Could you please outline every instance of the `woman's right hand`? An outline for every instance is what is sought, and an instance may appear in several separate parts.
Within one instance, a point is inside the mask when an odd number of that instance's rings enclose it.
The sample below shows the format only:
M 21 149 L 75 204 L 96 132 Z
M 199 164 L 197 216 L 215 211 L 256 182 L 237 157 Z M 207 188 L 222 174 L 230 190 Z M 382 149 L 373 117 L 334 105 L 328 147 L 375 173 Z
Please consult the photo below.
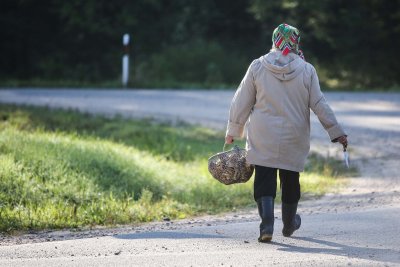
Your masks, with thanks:
M 225 143 L 227 144 L 231 144 L 235 141 L 234 140 L 233 136 L 227 135 L 225 138 Z

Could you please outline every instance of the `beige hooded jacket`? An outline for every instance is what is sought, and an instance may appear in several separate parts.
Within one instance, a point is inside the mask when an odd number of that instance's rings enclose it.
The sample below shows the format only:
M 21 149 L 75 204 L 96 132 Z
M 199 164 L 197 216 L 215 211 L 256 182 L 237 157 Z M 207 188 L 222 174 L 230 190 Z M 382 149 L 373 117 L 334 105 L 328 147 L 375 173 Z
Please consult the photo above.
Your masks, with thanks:
M 331 141 L 335 142 L 337 138 L 346 134 L 338 123 L 332 110 L 327 103 L 320 89 L 318 77 L 315 69 L 311 64 L 306 62 L 293 52 L 284 57 L 280 51 L 273 51 L 253 61 L 243 79 L 232 100 L 226 134 L 235 137 L 243 137 L 245 125 L 247 121 L 247 161 L 252 164 L 300 172 L 304 170 L 305 163 L 310 147 L 310 109 L 315 113 L 330 136 Z

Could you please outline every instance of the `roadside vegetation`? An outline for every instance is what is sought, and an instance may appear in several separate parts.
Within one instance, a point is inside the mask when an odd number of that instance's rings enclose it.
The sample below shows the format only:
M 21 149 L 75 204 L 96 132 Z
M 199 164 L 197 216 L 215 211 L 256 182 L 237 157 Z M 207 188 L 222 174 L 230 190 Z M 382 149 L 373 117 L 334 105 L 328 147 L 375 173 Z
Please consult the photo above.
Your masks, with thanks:
M 159 0 L 111 1 L 107 0 L 85 1 L 76 0 L 64 1 L 41 0 L 39 5 L 34 1 L 9 1 L 0 8 L 0 35 L 2 39 L 0 43 L 1 59 L 0 78 L 0 87 L 73 87 L 78 88 L 83 86 L 104 87 L 121 86 L 121 55 L 129 51 L 131 62 L 129 86 L 139 88 L 230 88 L 238 86 L 251 62 L 264 54 L 270 49 L 272 32 L 280 23 L 287 23 L 299 28 L 301 37 L 300 46 L 304 51 L 306 59 L 317 68 L 320 81 L 324 88 L 347 90 L 400 90 L 400 62 L 396 56 L 388 56 L 388 52 L 400 45 L 400 28 L 399 1 L 381 1 L 371 0 L 357 1 L 317 0 L 307 1 L 292 0 L 278 1 L 247 0 L 191 1 L 173 0 L 165 1 Z M 124 33 L 130 34 L 131 40 L 129 47 L 123 50 L 121 39 Z
M 11 105 L 0 105 L 0 232 L 34 229 L 83 227 L 99 225 L 112 225 L 151 221 L 166 218 L 174 219 L 206 213 L 213 213 L 253 206 L 251 181 L 245 184 L 225 186 L 214 180 L 207 172 L 207 158 L 222 149 L 223 133 L 202 127 L 189 125 L 182 123 L 174 124 L 157 122 L 150 119 L 139 120 L 127 119 L 121 117 L 109 118 L 84 114 L 74 111 L 51 110 L 46 108 L 18 107 Z M 337 189 L 345 181 L 339 178 L 349 174 L 337 160 L 331 158 L 326 159 L 314 154 L 309 157 L 306 172 L 301 176 L 303 195 L 315 197 Z

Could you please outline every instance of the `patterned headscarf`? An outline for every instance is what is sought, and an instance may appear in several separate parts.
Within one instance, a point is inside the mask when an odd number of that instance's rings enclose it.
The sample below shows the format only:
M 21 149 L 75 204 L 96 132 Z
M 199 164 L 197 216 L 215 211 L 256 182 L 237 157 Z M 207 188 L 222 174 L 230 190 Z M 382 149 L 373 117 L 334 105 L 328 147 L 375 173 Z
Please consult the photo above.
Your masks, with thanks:
M 304 55 L 302 51 L 299 49 L 300 37 L 299 30 L 296 28 L 287 24 L 280 24 L 274 31 L 272 37 L 273 47 L 277 48 L 283 52 L 281 53 L 285 56 L 291 51 L 295 52 L 297 54 L 303 59 L 304 59 Z

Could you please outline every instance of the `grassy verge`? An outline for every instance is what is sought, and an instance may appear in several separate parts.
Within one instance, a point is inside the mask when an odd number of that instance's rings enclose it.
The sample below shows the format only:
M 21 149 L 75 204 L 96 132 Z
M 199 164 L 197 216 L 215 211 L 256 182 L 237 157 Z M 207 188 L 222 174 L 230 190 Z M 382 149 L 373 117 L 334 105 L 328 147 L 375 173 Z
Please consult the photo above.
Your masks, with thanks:
M 0 88 L 49 88 L 47 89 L 56 88 L 69 88 L 74 89 L 81 88 L 98 89 L 123 88 L 120 80 L 114 80 L 99 82 L 92 82 L 69 80 L 46 80 L 34 79 L 32 80 L 0 80 Z M 137 89 L 135 88 L 156 89 L 183 89 L 188 90 L 209 89 L 232 90 L 237 87 L 237 83 L 233 84 L 225 83 L 199 83 L 193 82 L 171 81 L 149 81 L 147 80 L 142 82 L 131 82 L 128 84 L 128 88 Z
M 213 179 L 207 172 L 207 158 L 221 149 L 223 133 L 200 127 L 183 124 L 172 126 L 166 123 L 160 123 L 150 120 L 130 120 L 117 117 L 112 119 L 98 116 L 93 116 L 72 111 L 50 110 L 44 108 L 18 107 L 10 105 L 0 105 L 0 231 L 9 232 L 16 230 L 110 225 L 158 220 L 164 217 L 181 218 L 198 214 L 225 211 L 253 205 L 252 194 L 252 183 L 238 185 L 224 186 Z M 311 155 L 305 172 L 302 176 L 302 190 L 305 195 L 318 196 L 337 187 L 343 180 L 337 178 L 347 174 L 338 162 L 332 159 L 324 159 L 316 155 Z
M 98 89 L 123 88 L 120 80 L 112 80 L 99 82 L 95 82 L 71 80 L 49 80 L 34 79 L 30 80 L 0 80 L 0 88 L 46 88 L 50 89 L 54 88 L 77 89 L 81 88 L 94 89 L 92 88 Z M 128 85 L 128 89 L 152 89 L 163 90 L 174 89 L 197 90 L 201 89 L 220 90 L 234 90 L 237 88 L 239 81 L 232 83 L 204 83 L 173 81 L 155 81 L 146 79 L 145 81 L 139 82 L 132 82 Z M 378 93 L 389 92 L 395 93 L 400 91 L 400 86 L 396 84 L 386 87 L 368 87 L 340 82 L 336 79 L 324 79 L 321 83 L 323 91 L 330 92 L 380 92 Z

